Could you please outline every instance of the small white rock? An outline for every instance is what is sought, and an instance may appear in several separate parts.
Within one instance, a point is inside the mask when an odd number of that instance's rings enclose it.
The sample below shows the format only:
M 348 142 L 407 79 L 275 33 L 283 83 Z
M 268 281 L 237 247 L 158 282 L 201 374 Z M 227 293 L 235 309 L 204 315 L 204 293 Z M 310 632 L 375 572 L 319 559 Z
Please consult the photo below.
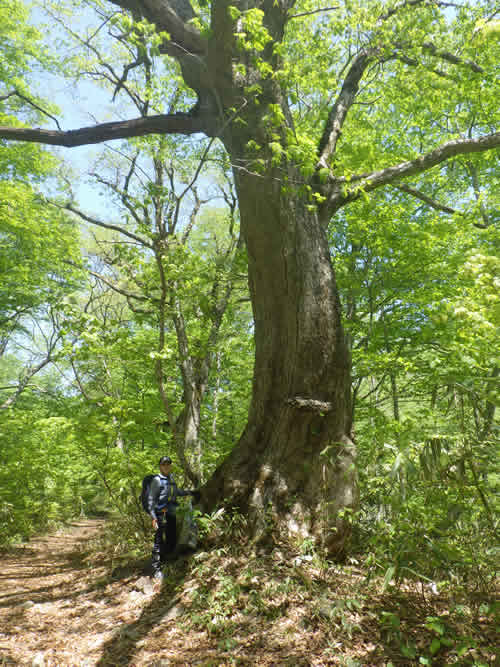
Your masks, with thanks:
M 39 653 L 34 656 L 34 657 L 31 663 L 31 667 L 45 667 L 45 658 L 43 653 Z
M 168 611 L 165 615 L 165 619 L 168 620 L 172 620 L 177 618 L 181 616 L 185 613 L 185 611 L 184 607 L 180 604 L 176 604 L 168 610 Z
M 19 607 L 22 609 L 29 609 L 35 606 L 35 604 L 33 601 L 29 600 L 28 600 L 19 605 Z

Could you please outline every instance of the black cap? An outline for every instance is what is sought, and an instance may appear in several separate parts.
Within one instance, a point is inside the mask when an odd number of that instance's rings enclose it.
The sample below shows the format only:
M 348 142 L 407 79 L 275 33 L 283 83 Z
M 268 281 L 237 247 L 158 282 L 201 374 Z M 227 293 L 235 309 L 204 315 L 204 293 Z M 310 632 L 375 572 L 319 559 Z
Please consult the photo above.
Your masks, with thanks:
M 172 464 L 172 459 L 168 456 L 163 456 L 159 461 L 159 465 L 170 464 Z

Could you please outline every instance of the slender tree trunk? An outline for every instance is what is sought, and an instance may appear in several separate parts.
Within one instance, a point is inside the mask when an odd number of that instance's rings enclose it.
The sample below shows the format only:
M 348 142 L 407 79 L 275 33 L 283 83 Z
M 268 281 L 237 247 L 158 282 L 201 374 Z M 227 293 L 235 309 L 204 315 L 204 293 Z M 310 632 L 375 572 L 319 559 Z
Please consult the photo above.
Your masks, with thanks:
M 314 536 L 332 553 L 342 555 L 350 532 L 347 511 L 357 505 L 357 487 L 354 466 L 355 451 L 351 436 L 350 360 L 340 321 L 340 304 L 324 226 L 301 195 L 291 196 L 282 192 L 282 180 L 236 172 L 243 235 L 247 243 L 250 289 L 254 313 L 256 351 L 252 398 L 247 426 L 237 446 L 207 484 L 204 495 L 212 505 L 227 499 L 248 513 L 254 536 L 263 539 L 272 531 L 283 535 Z
M 399 393 L 396 376 L 394 373 L 390 373 L 390 378 L 392 398 L 393 416 L 395 421 L 400 421 L 399 397 Z
M 0 410 L 6 410 L 12 407 L 17 401 L 19 397 L 24 391 L 29 384 L 30 380 L 41 370 L 52 361 L 51 353 L 49 352 L 46 358 L 36 365 L 36 366 L 28 368 L 24 373 L 24 375 L 20 377 L 18 385 L 12 395 L 2 403 L 0 405 Z
M 194 486 L 199 486 L 202 478 L 201 473 L 201 450 L 200 433 L 201 411 L 203 398 L 205 391 L 200 394 L 197 387 L 193 384 L 188 386 L 184 381 L 184 407 L 177 421 L 175 439 L 176 450 L 183 464 L 184 471 Z
M 483 414 L 484 414 L 483 424 L 479 434 L 479 441 L 481 442 L 486 439 L 489 435 L 491 431 L 494 421 L 496 409 L 496 404 L 489 400 L 487 400 L 485 409 Z M 500 373 L 500 366 L 495 366 L 490 376 L 492 383 L 495 382 Z
M 395 421 L 400 421 L 399 393 L 397 381 L 397 377 L 395 373 L 392 369 L 389 372 L 393 413 L 393 417 Z M 384 334 L 385 344 L 387 352 L 391 353 L 391 347 L 388 334 L 386 323 L 384 317 Z
M 221 387 L 221 351 L 217 349 L 216 356 L 216 375 L 214 391 L 213 404 L 212 434 L 213 441 L 215 441 L 217 437 L 217 424 L 219 409 L 219 395 Z

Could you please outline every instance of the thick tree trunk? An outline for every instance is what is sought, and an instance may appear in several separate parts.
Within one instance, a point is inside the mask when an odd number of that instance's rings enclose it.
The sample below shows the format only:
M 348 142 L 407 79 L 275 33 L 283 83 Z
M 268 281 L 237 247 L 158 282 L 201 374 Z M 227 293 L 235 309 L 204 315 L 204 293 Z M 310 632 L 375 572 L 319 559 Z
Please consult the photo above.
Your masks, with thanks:
M 357 505 L 357 491 L 354 446 L 350 436 L 350 360 L 340 321 L 340 305 L 325 231 L 314 211 L 310 211 L 303 195 L 282 194 L 283 179 L 236 172 L 243 235 L 248 246 L 249 282 L 254 314 L 256 350 L 252 398 L 247 426 L 239 442 L 205 487 L 204 496 L 210 505 L 220 504 L 224 500 L 246 512 L 255 538 L 263 538 L 272 533 L 301 539 L 312 536 L 331 553 L 342 556 L 350 533 L 349 511 Z

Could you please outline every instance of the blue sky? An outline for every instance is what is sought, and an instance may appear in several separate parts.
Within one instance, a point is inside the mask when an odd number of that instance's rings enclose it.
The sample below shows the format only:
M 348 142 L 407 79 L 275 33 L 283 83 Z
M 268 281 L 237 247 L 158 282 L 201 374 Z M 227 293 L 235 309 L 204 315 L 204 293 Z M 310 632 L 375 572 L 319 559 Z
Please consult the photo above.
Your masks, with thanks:
M 60 112 L 57 116 L 58 122 L 63 130 L 75 129 L 124 117 L 123 105 L 112 104 L 110 93 L 88 80 L 75 81 L 59 76 L 38 70 L 34 84 L 41 97 L 49 100 L 60 108 Z M 103 149 L 99 144 L 72 148 L 63 148 L 51 147 L 50 151 L 59 157 L 70 167 L 73 190 L 82 209 L 89 213 L 105 218 L 110 216 L 110 203 L 99 195 L 99 190 L 88 174 Z M 54 55 L 58 55 L 59 49 L 63 49 L 63 33 L 61 28 L 38 8 L 34 7 L 31 13 L 31 23 L 41 31 L 48 49 Z M 79 27 L 72 18 L 72 30 L 85 34 L 89 19 L 84 13 L 79 13 Z M 57 129 L 53 120 L 47 119 L 46 128 Z M 131 109 L 129 117 L 134 117 L 138 114 Z M 117 141 L 110 145 L 118 145 Z

